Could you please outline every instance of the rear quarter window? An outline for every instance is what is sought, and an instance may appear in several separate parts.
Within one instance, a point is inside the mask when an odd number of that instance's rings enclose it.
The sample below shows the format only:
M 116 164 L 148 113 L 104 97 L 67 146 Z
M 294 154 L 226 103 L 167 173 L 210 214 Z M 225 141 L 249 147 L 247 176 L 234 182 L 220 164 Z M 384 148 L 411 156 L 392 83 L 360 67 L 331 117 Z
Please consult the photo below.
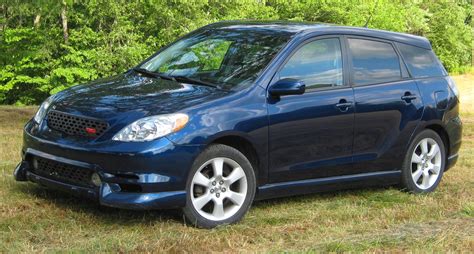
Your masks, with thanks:
M 398 43 L 398 47 L 406 63 L 409 70 L 414 78 L 437 77 L 446 75 L 444 68 L 439 61 L 435 55 L 431 50 L 425 49 L 418 47 L 400 43 Z

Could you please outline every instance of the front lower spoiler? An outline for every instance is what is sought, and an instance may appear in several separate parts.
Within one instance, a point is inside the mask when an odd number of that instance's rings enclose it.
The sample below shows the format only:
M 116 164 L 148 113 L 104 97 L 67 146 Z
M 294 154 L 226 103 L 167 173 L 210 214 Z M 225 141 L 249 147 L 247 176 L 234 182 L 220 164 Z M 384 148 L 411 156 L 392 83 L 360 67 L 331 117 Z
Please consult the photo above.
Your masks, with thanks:
M 52 189 L 56 189 L 70 193 L 76 196 L 87 198 L 105 206 L 124 209 L 139 210 L 162 209 L 178 208 L 185 206 L 186 198 L 186 191 L 172 191 L 152 193 L 141 193 L 121 192 L 118 184 L 103 182 L 98 188 L 89 188 L 77 186 L 44 177 L 29 171 L 29 167 L 28 162 L 23 161 L 14 169 L 14 178 L 18 181 L 30 181 Z

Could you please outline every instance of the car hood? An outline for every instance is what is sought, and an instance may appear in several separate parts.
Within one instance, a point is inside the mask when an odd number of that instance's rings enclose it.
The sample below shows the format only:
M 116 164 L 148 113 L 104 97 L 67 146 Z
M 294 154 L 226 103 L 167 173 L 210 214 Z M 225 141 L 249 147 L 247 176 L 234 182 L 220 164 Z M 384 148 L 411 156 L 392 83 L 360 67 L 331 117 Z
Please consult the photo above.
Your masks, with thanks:
M 112 124 L 115 121 L 125 118 L 132 120 L 147 116 L 177 112 L 191 106 L 222 97 L 230 93 L 229 91 L 222 90 L 210 87 L 181 83 L 174 81 L 157 78 L 151 78 L 128 73 L 94 81 L 88 84 L 76 86 L 61 92 L 56 95 L 51 107 L 52 109 L 73 114 L 103 119 L 108 121 Z

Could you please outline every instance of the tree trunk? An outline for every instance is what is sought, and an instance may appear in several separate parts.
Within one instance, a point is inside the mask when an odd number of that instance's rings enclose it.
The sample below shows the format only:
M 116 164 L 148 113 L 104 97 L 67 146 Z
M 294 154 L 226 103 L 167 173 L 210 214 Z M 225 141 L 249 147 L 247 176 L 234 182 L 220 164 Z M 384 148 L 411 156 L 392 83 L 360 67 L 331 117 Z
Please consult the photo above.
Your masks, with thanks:
M 62 2 L 61 17 L 63 32 L 64 41 L 67 45 L 69 36 L 68 32 L 68 28 L 67 13 L 67 6 L 65 1 Z
M 4 16 L 5 20 L 4 23 L 2 27 L 3 30 L 7 29 L 9 23 L 9 19 L 10 17 L 8 11 L 9 11 L 9 7 L 8 5 L 4 5 Z
M 0 11 L 1 11 L 0 13 L 3 14 L 4 18 L 4 20 L 1 24 L 0 22 L 0 31 L 3 31 L 6 23 L 7 21 L 7 10 L 5 4 L 2 3 L 1 7 L 0 5 Z
M 34 27 L 37 28 L 38 28 L 40 24 L 41 16 L 42 15 L 38 14 L 35 16 L 34 23 Z

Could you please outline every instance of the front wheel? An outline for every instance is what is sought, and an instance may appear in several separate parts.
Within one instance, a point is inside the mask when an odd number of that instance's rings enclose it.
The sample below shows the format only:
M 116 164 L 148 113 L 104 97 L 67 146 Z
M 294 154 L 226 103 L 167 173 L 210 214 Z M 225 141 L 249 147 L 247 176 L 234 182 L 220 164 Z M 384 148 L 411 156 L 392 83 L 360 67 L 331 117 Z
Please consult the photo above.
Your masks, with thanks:
M 413 193 L 426 193 L 434 191 L 441 180 L 444 171 L 446 160 L 446 154 L 444 144 L 442 140 L 438 134 L 432 130 L 424 130 L 415 137 L 407 152 L 402 170 L 402 184 L 405 189 Z
M 189 175 L 186 188 L 187 194 L 186 205 L 183 211 L 188 221 L 198 227 L 205 228 L 212 228 L 219 225 L 235 223 L 243 217 L 250 207 L 254 198 L 256 186 L 256 182 L 254 172 L 251 164 L 248 160 L 242 153 L 235 149 L 226 145 L 216 144 L 209 147 L 201 153 L 195 161 L 192 169 Z

